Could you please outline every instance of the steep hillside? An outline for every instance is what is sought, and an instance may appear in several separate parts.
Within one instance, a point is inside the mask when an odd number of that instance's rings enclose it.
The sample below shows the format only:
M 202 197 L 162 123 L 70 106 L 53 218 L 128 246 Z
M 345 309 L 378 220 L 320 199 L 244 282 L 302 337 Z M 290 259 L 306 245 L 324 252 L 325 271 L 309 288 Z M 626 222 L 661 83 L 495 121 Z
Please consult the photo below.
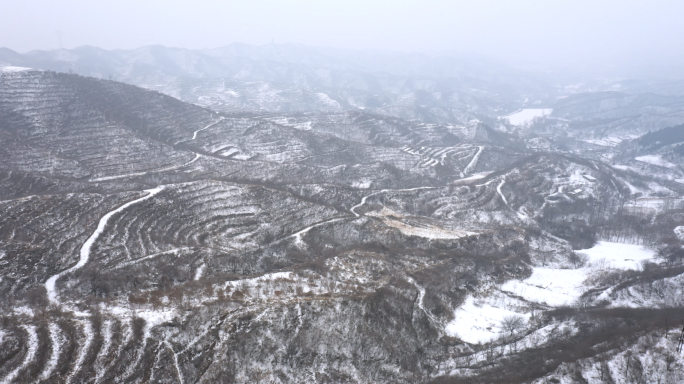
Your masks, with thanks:
M 157 46 L 148 46 L 133 50 L 106 50 L 85 46 L 70 50 L 38 51 L 20 54 L 7 49 L 0 51 L 0 64 L 63 72 L 71 72 L 93 77 L 117 80 L 162 92 L 185 101 L 224 112 L 261 110 L 275 112 L 364 110 L 369 109 L 379 113 L 410 119 L 419 119 L 435 123 L 465 123 L 478 114 L 495 114 L 502 110 L 513 110 L 528 99 L 532 102 L 551 102 L 556 91 L 550 79 L 504 65 L 481 56 L 450 53 L 405 53 L 327 49 L 290 44 L 270 44 L 262 46 L 234 44 L 217 49 L 190 50 Z
M 626 170 L 580 151 L 541 150 L 532 144 L 529 131 L 506 132 L 480 120 L 444 124 L 407 120 L 369 111 L 232 113 L 214 111 L 153 91 L 114 81 L 43 71 L 6 71 L 0 77 L 0 281 L 0 381 L 5 382 L 158 382 L 162 383 L 345 382 L 529 382 L 608 372 L 615 377 L 630 377 L 638 351 L 651 350 L 638 364 L 667 380 L 676 381 L 684 359 L 672 351 L 672 334 L 662 339 L 662 333 L 684 322 L 681 300 L 683 201 L 675 181 Z M 657 141 L 647 135 L 639 141 L 650 152 Z

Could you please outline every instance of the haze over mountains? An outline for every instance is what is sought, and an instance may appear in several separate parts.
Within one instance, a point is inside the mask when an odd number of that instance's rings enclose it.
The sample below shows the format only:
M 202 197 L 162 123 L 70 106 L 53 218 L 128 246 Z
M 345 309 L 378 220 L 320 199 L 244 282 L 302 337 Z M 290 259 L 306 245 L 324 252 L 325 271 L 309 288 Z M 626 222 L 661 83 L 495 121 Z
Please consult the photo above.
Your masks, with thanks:
M 432 119 L 447 120 L 461 119 L 467 114 L 498 111 L 512 111 L 533 94 L 539 103 L 550 100 L 554 89 L 537 76 L 510 68 L 481 56 L 457 54 L 410 54 L 387 52 L 356 51 L 314 48 L 291 44 L 272 44 L 261 46 L 234 44 L 218 49 L 200 51 L 152 46 L 130 51 L 107 51 L 91 47 L 83 47 L 72 50 L 36 51 L 22 55 L 9 51 L 0 53 L 0 61 L 27 67 L 78 73 L 86 76 L 115 79 L 165 93 L 186 101 L 225 111 L 248 110 L 285 111 L 336 110 L 375 108 L 396 115 L 412 117 L 427 113 Z
M 213 50 L 188 50 L 156 46 L 110 51 L 92 47 L 22 53 L 0 49 L 0 287 L 0 381 L 5 382 L 226 382 L 435 383 L 682 382 L 684 358 L 675 348 L 684 317 L 682 298 L 684 217 L 684 82 L 656 80 L 608 80 L 529 72 L 471 54 L 350 51 L 285 44 L 254 45 L 236 44 Z

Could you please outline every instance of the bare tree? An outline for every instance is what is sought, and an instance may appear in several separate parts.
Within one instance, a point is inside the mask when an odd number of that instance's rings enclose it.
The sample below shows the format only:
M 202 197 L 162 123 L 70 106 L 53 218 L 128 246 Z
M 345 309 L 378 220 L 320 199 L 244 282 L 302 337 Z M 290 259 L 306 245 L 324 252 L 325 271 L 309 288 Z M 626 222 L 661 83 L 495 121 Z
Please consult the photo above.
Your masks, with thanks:
M 523 328 L 525 323 L 523 317 L 514 315 L 515 316 L 509 316 L 504 318 L 501 323 L 501 328 L 503 332 L 508 334 L 509 336 L 513 336 L 517 331 Z
M 520 316 L 515 315 L 506 317 L 502 320 L 501 325 L 502 333 L 507 334 L 504 336 L 510 340 L 510 347 L 514 353 L 517 352 L 517 340 L 515 340 L 514 336 L 520 329 L 524 328 L 525 323 L 524 319 Z
M 581 267 L 587 263 L 588 259 L 586 255 L 574 252 L 572 252 L 569 256 L 568 258 L 571 263 L 573 263 L 574 268 L 578 268 Z

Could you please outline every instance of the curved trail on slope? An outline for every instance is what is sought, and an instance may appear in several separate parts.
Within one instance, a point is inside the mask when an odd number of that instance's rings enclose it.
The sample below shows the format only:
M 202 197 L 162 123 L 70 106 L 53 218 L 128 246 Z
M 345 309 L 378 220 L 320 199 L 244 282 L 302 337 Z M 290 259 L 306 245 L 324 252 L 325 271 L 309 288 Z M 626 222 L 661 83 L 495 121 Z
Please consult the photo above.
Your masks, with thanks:
M 438 187 L 415 187 L 417 188 L 401 189 L 386 189 L 375 192 L 363 197 L 360 203 L 350 208 L 350 212 L 354 214 L 356 217 L 360 217 L 360 214 L 356 213 L 355 209 L 363 206 L 366 202 L 367 198 L 383 193 L 392 192 L 404 192 L 425 189 L 435 189 Z
M 349 216 L 344 216 L 346 217 L 334 217 L 311 225 L 293 234 L 286 237 L 287 238 L 291 237 L 295 237 L 295 241 L 298 245 L 299 244 L 303 243 L 301 236 L 306 233 L 311 229 L 318 226 L 329 223 L 346 219 Z
M 183 164 L 179 165 L 171 166 L 154 170 L 120 175 L 108 176 L 92 179 L 88 180 L 91 182 L 108 181 L 113 180 L 130 177 L 141 176 L 150 173 L 155 173 L 178 169 L 184 167 L 193 163 L 199 159 L 201 155 L 196 153 L 193 159 Z
M 468 174 L 477 163 L 482 152 L 484 148 L 484 146 L 478 146 L 478 151 L 466 167 L 462 172 L 464 175 Z
M 192 138 L 187 140 L 182 140 L 175 143 L 173 144 L 175 145 L 186 141 L 195 140 L 198 132 L 205 130 L 217 124 L 225 119 L 225 117 L 221 116 L 217 121 L 210 124 L 205 127 L 194 131 L 193 134 Z
M 171 352 L 173 354 L 174 364 L 180 383 L 183 384 L 184 380 L 181 369 L 180 370 L 177 353 L 174 350 L 172 346 L 168 341 L 169 340 L 164 340 L 164 342 L 166 346 Z
M 61 329 L 58 324 L 54 323 L 49 323 L 49 334 L 51 346 L 50 358 L 46 364 L 40 376 L 39 375 L 40 380 L 47 380 L 51 376 L 53 372 L 57 367 L 61 353 L 62 346 L 61 333 Z
M 505 204 L 512 212 L 516 213 L 517 216 L 522 219 L 527 219 L 528 215 L 521 211 L 516 211 L 512 208 L 503 194 L 501 190 L 501 188 L 505 183 L 505 176 L 497 187 L 496 189 L 501 198 Z
M 439 324 L 439 321 L 436 320 L 429 311 L 425 309 L 424 304 L 424 298 L 426 294 L 426 289 L 421 286 L 410 276 L 406 276 L 407 280 L 416 287 L 419 292 L 418 302 L 418 306 L 424 313 L 428 318 L 428 319 L 436 324 Z
M 56 281 L 64 275 L 82 268 L 87 262 L 89 258 L 91 249 L 94 243 L 104 230 L 108 221 L 113 215 L 122 211 L 132 205 L 150 198 L 162 191 L 164 187 L 160 185 L 159 187 L 145 191 L 149 193 L 147 195 L 129 202 L 106 214 L 100 220 L 97 228 L 93 233 L 86 241 L 81 248 L 80 253 L 80 258 L 78 263 L 72 267 L 57 274 L 49 278 L 45 283 L 46 288 L 50 302 L 59 303 L 59 302 L 55 288 Z
M 81 370 L 87 357 L 94 338 L 93 328 L 91 322 L 87 321 L 82 322 L 83 327 L 83 331 L 85 335 L 85 339 L 80 347 L 76 361 L 72 370 L 65 380 L 67 384 L 71 383 L 76 376 Z
M 507 199 L 506 199 L 501 190 L 501 188 L 505 183 L 505 177 L 497 187 L 496 189 L 502 200 L 509 209 L 513 210 L 508 203 Z
M 37 330 L 36 332 L 37 327 L 33 325 L 22 325 L 22 326 L 28 334 L 28 346 L 27 351 L 23 360 L 21 364 L 3 378 L 0 384 L 8 384 L 12 383 L 16 376 L 24 370 L 28 368 L 31 363 L 33 362 L 36 357 L 39 342 L 38 337 Z
M 104 270 L 114 270 L 139 263 L 139 262 L 153 258 L 159 256 L 167 254 L 177 254 L 181 251 L 191 249 L 191 247 L 180 247 L 182 248 L 177 248 L 152 254 L 135 259 L 117 264 L 111 267 L 104 268 Z
M 130 177 L 141 176 L 150 173 L 162 172 L 177 169 L 191 164 L 198 160 L 202 156 L 195 152 L 195 158 L 181 165 L 167 167 L 149 171 L 139 172 L 134 173 L 102 177 L 88 180 L 92 182 L 107 181 Z M 195 140 L 198 132 L 205 130 L 217 124 L 225 119 L 222 115 L 217 121 L 210 124 L 198 130 L 194 131 L 191 139 L 183 140 L 177 142 L 172 145 L 175 145 L 186 141 Z

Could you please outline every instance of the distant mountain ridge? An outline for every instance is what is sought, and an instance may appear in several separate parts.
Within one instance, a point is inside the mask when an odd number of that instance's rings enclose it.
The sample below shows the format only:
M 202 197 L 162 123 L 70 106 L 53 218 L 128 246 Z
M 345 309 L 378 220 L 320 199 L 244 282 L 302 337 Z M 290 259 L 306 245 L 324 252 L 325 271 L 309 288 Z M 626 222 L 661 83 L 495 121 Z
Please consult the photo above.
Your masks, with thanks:
M 68 50 L 36 51 L 21 54 L 5 48 L 0 50 L 0 64 L 74 73 L 99 78 L 109 78 L 160 91 L 185 101 L 224 111 L 247 110 L 287 111 L 339 110 L 372 108 L 382 113 L 404 118 L 428 118 L 436 122 L 466 122 L 480 114 L 496 115 L 503 111 L 513 110 L 528 100 L 546 104 L 555 98 L 556 89 L 547 78 L 508 66 L 478 55 L 449 53 L 407 53 L 345 50 L 309 47 L 293 44 L 270 44 L 262 46 L 233 44 L 217 49 L 193 50 L 158 46 L 148 46 L 132 50 L 108 50 L 87 46 Z
M 234 59 L 261 61 L 335 70 L 346 70 L 381 73 L 398 76 L 460 77 L 464 76 L 477 77 L 485 74 L 490 77 L 504 78 L 513 75 L 542 79 L 542 76 L 516 69 L 482 55 L 452 52 L 405 53 L 401 52 L 362 50 L 349 50 L 319 47 L 312 47 L 296 44 L 268 44 L 260 46 L 235 43 L 220 48 L 196 50 L 152 45 L 130 50 L 108 50 L 91 46 L 83 46 L 71 49 L 45 50 L 36 50 L 21 54 L 7 48 L 0 48 L 0 61 L 15 65 L 19 64 L 28 65 L 32 64 L 45 65 L 51 63 L 68 63 L 88 69 L 98 63 L 111 65 L 122 64 L 127 61 L 142 64 L 152 64 L 152 60 L 157 60 L 155 64 L 164 64 L 161 60 L 180 60 L 184 58 L 193 58 L 197 67 L 214 63 L 229 64 L 229 60 Z M 224 76 L 231 72 L 209 72 L 207 75 Z M 58 70 L 54 68 L 36 68 Z M 517 80 L 511 76 L 510 81 Z

